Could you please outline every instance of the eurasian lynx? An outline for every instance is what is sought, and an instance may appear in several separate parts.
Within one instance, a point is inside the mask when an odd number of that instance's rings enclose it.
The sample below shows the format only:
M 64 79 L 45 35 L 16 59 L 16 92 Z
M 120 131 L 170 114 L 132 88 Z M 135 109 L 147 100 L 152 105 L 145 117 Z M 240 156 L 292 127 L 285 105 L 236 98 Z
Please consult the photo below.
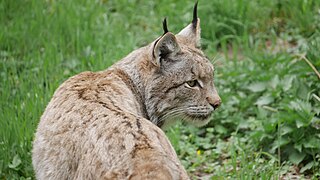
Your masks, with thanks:
M 63 83 L 56 91 L 45 111 L 38 126 L 34 141 L 32 159 L 37 179 L 162 179 L 166 180 L 173 179 L 189 179 L 175 152 L 165 134 L 160 128 L 164 128 L 177 119 L 183 120 L 199 126 L 206 124 L 212 112 L 222 103 L 213 84 L 213 74 L 214 68 L 205 55 L 199 48 L 200 44 L 200 21 L 197 17 L 197 4 L 195 4 L 193 21 L 179 33 L 175 35 L 167 30 L 166 19 L 163 23 L 164 34 L 150 44 L 134 51 L 120 61 L 104 71 L 98 72 L 84 72 L 74 76 Z

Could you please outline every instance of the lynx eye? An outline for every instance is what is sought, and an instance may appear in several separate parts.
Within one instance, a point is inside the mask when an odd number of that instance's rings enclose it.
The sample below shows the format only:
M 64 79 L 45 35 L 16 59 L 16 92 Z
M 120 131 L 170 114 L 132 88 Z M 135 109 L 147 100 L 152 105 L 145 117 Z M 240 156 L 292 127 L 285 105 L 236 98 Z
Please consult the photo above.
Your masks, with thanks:
M 191 80 L 193 81 L 189 81 L 185 82 L 189 85 L 187 86 L 193 87 L 197 86 L 199 84 L 197 80 Z

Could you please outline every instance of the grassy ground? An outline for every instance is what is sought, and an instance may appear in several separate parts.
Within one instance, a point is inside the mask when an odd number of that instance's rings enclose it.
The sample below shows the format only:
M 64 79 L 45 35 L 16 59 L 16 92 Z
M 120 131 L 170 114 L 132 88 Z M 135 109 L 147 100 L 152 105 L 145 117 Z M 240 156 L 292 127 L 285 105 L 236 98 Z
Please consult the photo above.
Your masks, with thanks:
M 223 101 L 223 105 L 213 116 L 208 126 L 200 129 L 179 124 L 168 130 L 167 134 L 192 178 L 270 179 L 276 179 L 284 177 L 320 178 L 320 84 L 316 74 L 320 66 L 320 0 L 263 0 L 259 1 L 241 0 L 200 0 L 199 5 L 199 15 L 201 19 L 203 49 L 213 61 L 217 70 L 215 82 Z M 150 1 L 115 1 L 101 0 L 94 1 L 48 0 L 44 1 L 30 0 L 1 0 L 0 6 L 0 179 L 34 179 L 31 161 L 31 144 L 36 126 L 45 107 L 57 87 L 70 76 L 86 70 L 97 71 L 106 68 L 133 50 L 150 42 L 162 33 L 161 20 L 168 16 L 169 30 L 177 32 L 191 21 L 193 1 L 188 2 L 180 0 Z

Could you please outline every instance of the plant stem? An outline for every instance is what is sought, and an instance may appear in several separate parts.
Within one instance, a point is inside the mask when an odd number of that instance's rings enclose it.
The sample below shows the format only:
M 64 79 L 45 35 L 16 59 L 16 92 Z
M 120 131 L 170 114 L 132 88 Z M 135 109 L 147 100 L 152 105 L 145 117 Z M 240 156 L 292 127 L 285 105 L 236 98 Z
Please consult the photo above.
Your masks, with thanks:
M 306 58 L 305 54 L 300 54 L 298 55 L 300 59 L 303 59 L 306 63 L 307 61 L 307 64 L 311 67 L 318 77 L 320 80 L 320 74 L 312 63 Z

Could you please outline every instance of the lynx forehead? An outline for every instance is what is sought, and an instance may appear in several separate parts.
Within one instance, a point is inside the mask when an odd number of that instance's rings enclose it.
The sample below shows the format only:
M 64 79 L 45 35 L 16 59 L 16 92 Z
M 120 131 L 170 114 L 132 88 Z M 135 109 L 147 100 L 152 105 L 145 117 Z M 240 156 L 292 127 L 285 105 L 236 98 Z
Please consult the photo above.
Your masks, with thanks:
M 99 72 L 83 72 L 68 79 L 57 89 L 42 116 L 37 129 L 33 146 L 32 157 L 33 164 L 37 179 L 175 179 L 189 179 L 186 173 L 169 141 L 162 130 L 176 120 L 180 120 L 200 126 L 207 123 L 212 112 L 220 105 L 221 101 L 213 82 L 213 74 L 214 68 L 208 59 L 200 49 L 200 20 L 197 16 L 197 3 L 194 9 L 194 16 L 191 23 L 176 35 L 169 31 L 165 20 L 163 24 L 164 34 L 148 45 L 134 51 L 106 70 Z

